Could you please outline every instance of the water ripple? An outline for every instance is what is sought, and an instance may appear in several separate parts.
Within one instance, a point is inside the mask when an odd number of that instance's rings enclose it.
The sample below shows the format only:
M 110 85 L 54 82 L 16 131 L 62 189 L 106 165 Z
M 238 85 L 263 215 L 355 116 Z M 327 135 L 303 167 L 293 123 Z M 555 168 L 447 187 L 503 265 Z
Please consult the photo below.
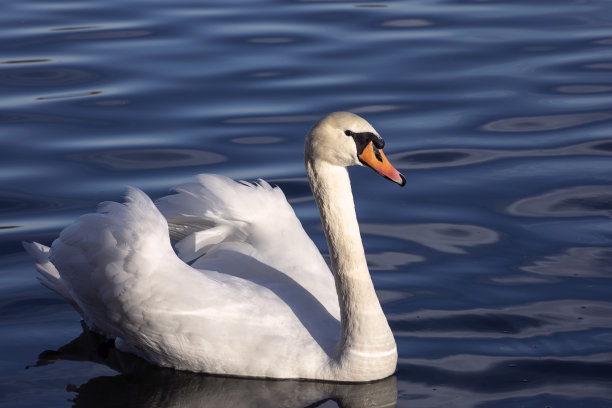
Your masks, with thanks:
M 52 28 L 48 31 L 80 31 L 97 29 L 102 28 L 99 26 L 91 25 L 89 26 L 76 26 L 62 27 Z
M 555 130 L 570 128 L 586 124 L 604 121 L 612 118 L 612 113 L 608 112 L 586 112 L 584 113 L 572 113 L 551 115 L 539 116 L 528 116 L 499 119 L 481 126 L 481 130 L 496 132 L 535 132 Z
M 531 217 L 574 217 L 603 216 L 610 217 L 612 214 L 612 185 L 595 185 L 593 186 L 577 186 L 554 190 L 535 196 L 521 199 L 510 205 L 506 210 L 513 215 Z
M 66 35 L 64 38 L 68 40 L 105 40 L 114 39 L 118 40 L 130 38 L 144 37 L 152 35 L 152 32 L 147 30 L 138 30 L 120 29 L 115 30 L 104 30 L 91 32 L 91 31 L 75 34 Z M 60 29 L 55 29 L 56 32 Z
M 15 123 L 29 124 L 44 123 L 76 124 L 82 124 L 87 122 L 82 119 L 64 116 L 50 115 L 31 113 L 14 112 L 8 111 L 4 111 L 0 113 L 0 123 L 6 123 L 4 124 Z
M 389 251 L 375 254 L 372 253 L 366 254 L 368 264 L 370 271 L 383 270 L 396 270 L 407 265 L 426 261 L 424 256 L 406 253 Z
M 295 40 L 294 38 L 286 37 L 255 37 L 257 38 L 252 38 L 248 39 L 248 42 L 258 44 L 286 44 L 294 42 Z
M 33 59 L 15 60 L 11 60 L 1 61 L 0 64 L 32 64 L 43 63 L 53 61 L 50 59 L 40 58 L 36 59 L 34 58 Z
M 80 84 L 92 81 L 99 78 L 99 74 L 87 70 L 70 67 L 61 67 L 52 66 L 44 68 L 0 69 L 0 85 L 15 87 L 17 86 L 40 87 L 63 86 Z
M 550 157 L 579 156 L 612 156 L 612 140 L 598 140 L 578 144 L 560 147 L 518 150 L 477 149 L 461 148 L 433 149 L 415 150 L 402 153 L 388 154 L 389 158 L 398 169 L 430 169 L 448 167 L 464 166 L 504 159 L 519 158 Z
M 235 138 L 230 140 L 234 143 L 241 144 L 253 144 L 258 145 L 269 144 L 273 144 L 281 142 L 284 140 L 283 138 L 270 136 L 255 136 L 249 137 Z
M 76 98 L 80 98 L 94 96 L 103 94 L 103 91 L 86 91 L 82 92 L 57 95 L 41 96 L 36 98 L 36 100 L 44 101 L 45 100 L 71 99 Z
M 360 227 L 362 233 L 400 239 L 417 243 L 441 252 L 457 254 L 466 254 L 467 252 L 463 247 L 472 247 L 489 244 L 493 244 L 499 240 L 498 233 L 490 229 L 473 225 L 468 225 L 441 223 L 411 224 L 397 224 L 393 225 L 385 224 L 363 223 Z
M 572 94 L 586 94 L 605 93 L 612 92 L 612 86 L 595 84 L 577 84 L 575 85 L 566 85 L 557 87 L 556 90 L 561 93 Z
M 271 116 L 251 117 L 247 117 L 227 119 L 225 122 L 229 124 L 267 124 L 290 123 L 309 123 L 318 120 L 320 116 L 314 115 L 287 115 L 285 116 Z
M 612 70 L 612 62 L 603 62 L 601 63 L 596 63 L 584 65 L 583 68 L 591 70 Z
M 530 265 L 521 267 L 522 270 L 537 274 L 554 277 L 612 277 L 612 273 L 610 266 L 612 263 L 612 248 L 608 247 L 574 247 L 566 250 L 562 253 L 548 256 L 536 260 Z
M 219 154 L 201 150 L 183 149 L 150 148 L 146 149 L 125 149 L 114 151 L 100 151 L 92 153 L 74 154 L 69 157 L 75 160 L 87 163 L 97 163 L 112 169 L 121 170 L 133 170 L 156 169 L 175 167 L 206 165 L 218 163 L 228 160 L 225 156 Z
M 400 27 L 405 28 L 426 27 L 430 26 L 435 24 L 429 20 L 423 19 L 398 19 L 396 20 L 385 21 L 382 25 L 386 27 Z
M 412 360 L 401 360 L 399 369 L 406 381 L 398 384 L 401 391 L 398 398 L 412 403 L 417 400 L 420 407 L 456 406 L 459 400 L 460 405 L 481 408 L 492 407 L 541 406 L 547 407 L 558 406 L 572 406 L 578 400 L 576 396 L 581 394 L 580 402 L 592 407 L 609 407 L 609 379 L 612 372 L 612 365 L 609 360 L 609 355 L 603 353 L 589 358 L 582 357 L 565 358 L 561 357 L 549 358 L 502 358 L 485 360 L 480 356 L 468 353 L 448 358 L 421 360 L 416 363 Z
M 67 199 L 63 198 L 38 195 L 12 191 L 0 191 L 0 213 L 4 216 L 11 214 L 14 216 L 18 214 L 29 212 L 48 213 L 46 212 L 79 208 L 94 205 L 90 201 L 84 200 Z
M 498 338 L 532 339 L 565 333 L 579 332 L 596 328 L 612 328 L 612 321 L 609 317 L 612 312 L 612 303 L 608 302 L 574 299 L 564 299 L 509 306 L 496 309 L 480 308 L 465 310 L 421 310 L 413 312 L 387 315 L 396 337 L 417 337 L 449 339 L 454 338 L 476 339 L 481 338 Z M 548 354 L 546 350 L 541 350 L 542 355 Z M 551 353 L 558 354 L 556 350 L 550 350 Z M 511 355 L 502 351 L 501 354 Z

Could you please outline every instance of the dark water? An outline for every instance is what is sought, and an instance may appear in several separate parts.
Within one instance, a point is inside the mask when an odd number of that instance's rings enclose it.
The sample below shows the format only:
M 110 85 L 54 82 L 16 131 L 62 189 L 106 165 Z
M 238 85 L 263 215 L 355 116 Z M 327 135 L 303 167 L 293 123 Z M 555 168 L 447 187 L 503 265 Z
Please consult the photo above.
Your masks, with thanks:
M 612 2 L 606 1 L 303 1 L 20 1 L 2 2 L 0 12 L 0 407 L 124 406 L 392 406 L 413 407 L 462 406 L 489 407 L 612 407 Z M 62 228 L 103 200 L 120 200 L 126 184 L 138 186 L 154 197 L 204 171 L 245 179 L 263 178 L 282 187 L 311 237 L 326 252 L 316 209 L 309 192 L 302 163 L 303 137 L 315 119 L 334 110 L 350 110 L 365 116 L 387 140 L 386 152 L 409 179 L 403 190 L 364 169 L 351 170 L 357 209 L 373 279 L 399 345 L 400 359 L 397 375 L 382 383 L 358 386 L 226 379 L 159 370 L 133 361 L 87 335 L 58 353 L 44 353 L 38 367 L 31 367 L 45 349 L 56 350 L 81 335 L 78 315 L 62 300 L 38 284 L 32 264 L 19 245 L 21 240 L 38 240 L 48 245 Z

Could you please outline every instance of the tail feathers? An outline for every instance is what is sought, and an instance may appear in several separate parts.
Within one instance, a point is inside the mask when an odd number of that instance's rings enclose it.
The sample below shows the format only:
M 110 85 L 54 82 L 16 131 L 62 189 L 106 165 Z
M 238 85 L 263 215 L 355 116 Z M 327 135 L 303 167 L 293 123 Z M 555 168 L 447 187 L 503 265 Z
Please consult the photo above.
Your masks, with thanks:
M 50 248 L 36 242 L 22 242 L 24 249 L 36 260 L 36 268 L 40 275 L 37 277 L 41 284 L 62 296 L 67 301 L 71 303 L 79 312 L 80 310 L 74 301 L 66 285 L 55 266 L 49 261 L 49 254 Z

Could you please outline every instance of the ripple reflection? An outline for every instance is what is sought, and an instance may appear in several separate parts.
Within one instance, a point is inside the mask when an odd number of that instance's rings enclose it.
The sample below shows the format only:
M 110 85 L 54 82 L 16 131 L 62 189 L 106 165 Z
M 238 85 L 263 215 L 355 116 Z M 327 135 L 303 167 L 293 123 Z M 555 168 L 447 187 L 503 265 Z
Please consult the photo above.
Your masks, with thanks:
M 157 169 L 175 167 L 206 165 L 219 163 L 228 160 L 223 155 L 206 151 L 189 149 L 152 149 L 136 149 L 88 153 L 71 155 L 70 158 L 87 163 L 97 163 L 113 169 L 124 170 L 134 170 Z
M 49 31 L 55 32 L 56 31 L 78 31 L 87 30 L 100 29 L 101 27 L 102 26 L 97 26 L 91 25 L 89 26 L 77 26 L 59 27 L 50 29 Z
M 230 141 L 234 143 L 241 144 L 253 144 L 257 145 L 264 144 L 273 144 L 278 143 L 283 141 L 283 138 L 278 137 L 266 136 L 255 136 L 253 137 L 244 137 L 231 139 Z
M 395 270 L 406 265 L 425 261 L 425 258 L 419 255 L 406 253 L 389 251 L 376 254 L 368 254 L 366 255 L 370 271 L 377 270 Z
M 234 124 L 269 124 L 292 123 L 297 123 L 312 122 L 316 121 L 321 118 L 316 115 L 287 115 L 283 116 L 265 116 L 245 117 L 233 118 L 225 120 L 225 123 Z
M 11 214 L 16 214 L 26 212 L 30 212 L 45 213 L 51 211 L 56 211 L 73 209 L 87 207 L 93 204 L 86 200 L 65 199 L 56 197 L 51 197 L 4 190 L 0 190 L 0 213 L 4 215 Z
M 513 215 L 529 217 L 576 217 L 599 216 L 610 216 L 612 209 L 612 186 L 608 185 L 597 185 L 593 186 L 578 186 L 554 190 L 537 196 L 524 198 L 510 205 L 506 210 Z
M 44 100 L 51 100 L 66 99 L 79 98 L 93 96 L 102 94 L 102 91 L 87 91 L 83 92 L 75 93 L 59 95 L 45 96 L 38 97 L 35 99 L 41 101 Z
M 400 153 L 390 154 L 389 158 L 398 169 L 430 169 L 448 167 L 465 166 L 497 160 L 515 158 L 548 157 L 556 157 L 586 155 L 593 156 L 612 156 L 612 140 L 599 140 L 573 145 L 547 149 L 517 150 L 473 149 L 463 148 L 450 148 L 417 150 Z
M 545 257 L 536 261 L 531 265 L 525 266 L 520 269 L 532 273 L 553 276 L 584 277 L 612 277 L 612 271 L 610 267 L 612 264 L 612 248 L 606 247 L 574 247 L 568 249 L 562 253 Z
M 295 39 L 290 37 L 257 37 L 255 38 L 251 38 L 247 40 L 247 41 L 251 43 L 262 44 L 286 44 L 291 43 L 295 41 Z
M 381 25 L 388 27 L 401 27 L 406 28 L 425 27 L 433 25 L 433 22 L 423 19 L 410 18 L 408 19 L 401 19 L 386 21 Z
M 564 129 L 586 124 L 607 120 L 612 118 L 612 113 L 606 112 L 584 112 L 586 113 L 563 114 L 553 115 L 506 118 L 493 121 L 481 126 L 481 130 L 496 132 L 534 132 Z
M 360 226 L 361 232 L 365 234 L 369 234 L 411 241 L 419 244 L 445 253 L 462 254 L 468 253 L 463 247 L 473 247 L 481 245 L 496 243 L 499 239 L 499 234 L 491 229 L 473 225 L 461 224 L 437 223 L 413 224 L 397 224 L 391 225 L 385 224 L 365 223 Z
M 555 89 L 560 93 L 573 94 L 583 94 L 604 93 L 612 91 L 612 86 L 592 84 L 584 84 L 580 85 L 570 85 L 560 86 Z
M 51 115 L 47 115 L 32 113 L 25 113 L 19 112 L 5 111 L 0 113 L 0 123 L 59 123 L 82 124 L 87 122 L 84 120 L 75 118 Z M 95 122 L 102 126 L 103 122 Z
M 565 406 L 576 406 L 577 396 L 581 396 L 580 403 L 595 407 L 608 407 L 612 374 L 612 365 L 609 354 L 602 354 L 588 357 L 522 358 L 494 358 L 470 354 L 463 354 L 454 357 L 430 360 L 400 360 L 399 369 L 406 381 L 399 382 L 400 389 L 405 390 L 400 397 L 415 389 L 415 384 L 423 385 L 421 390 L 424 400 L 419 401 L 418 407 L 467 406 L 474 407 Z M 552 399 L 560 404 L 550 403 Z
M 612 62 L 606 62 L 602 63 L 596 63 L 585 65 L 584 64 L 583 68 L 591 70 L 612 70 Z
M 29 68 L 0 70 L 0 84 L 12 86 L 30 86 L 34 87 L 43 86 L 61 86 L 78 84 L 88 82 L 98 78 L 98 74 L 81 69 L 74 68 L 54 67 L 46 68 Z
M 66 35 L 65 39 L 74 40 L 98 40 L 121 39 L 134 38 L 148 36 L 152 35 L 152 31 L 144 30 L 131 30 L 126 29 L 122 30 L 107 30 L 91 32 L 91 31 L 82 33 Z
M 422 310 L 406 313 L 388 314 L 387 317 L 396 337 L 457 338 L 519 338 L 524 339 L 563 333 L 577 332 L 597 328 L 612 328 L 612 303 L 600 301 L 573 299 L 565 299 L 521 304 L 494 309 L 486 308 L 478 308 L 462 310 Z
M 40 58 L 38 59 L 33 59 L 17 60 L 13 60 L 1 61 L 0 64 L 31 64 L 49 62 L 52 60 L 50 59 L 44 59 Z

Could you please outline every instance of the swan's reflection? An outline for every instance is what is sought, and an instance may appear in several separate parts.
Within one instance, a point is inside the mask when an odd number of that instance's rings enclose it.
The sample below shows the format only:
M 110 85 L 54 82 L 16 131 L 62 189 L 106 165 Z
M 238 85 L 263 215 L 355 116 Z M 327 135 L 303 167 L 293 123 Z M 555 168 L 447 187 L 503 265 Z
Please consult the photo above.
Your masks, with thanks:
M 116 376 L 105 376 L 94 378 L 82 385 L 68 389 L 77 393 L 72 401 L 75 407 L 190 407 L 311 407 L 336 403 L 339 407 L 395 407 L 397 396 L 397 385 L 395 376 L 377 382 L 361 384 L 342 384 L 326 382 L 250 379 L 244 379 L 196 374 L 155 367 L 134 355 L 118 351 L 110 341 L 84 328 L 80 336 L 56 351 L 46 351 L 40 354 L 37 365 L 46 365 L 60 360 L 89 361 L 104 364 L 121 373 Z

